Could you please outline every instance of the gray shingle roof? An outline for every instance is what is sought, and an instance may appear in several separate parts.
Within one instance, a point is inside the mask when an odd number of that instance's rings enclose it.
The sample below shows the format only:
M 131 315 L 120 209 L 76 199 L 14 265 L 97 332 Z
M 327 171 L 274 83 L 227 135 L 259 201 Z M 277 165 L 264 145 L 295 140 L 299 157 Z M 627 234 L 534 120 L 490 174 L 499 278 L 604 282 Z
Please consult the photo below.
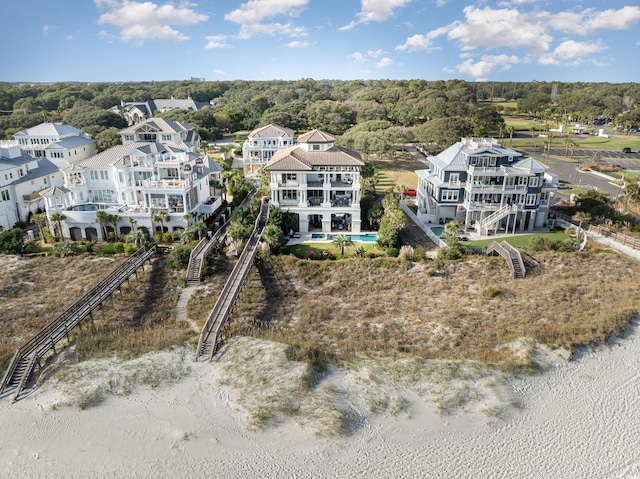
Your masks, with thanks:
M 193 126 L 174 121 L 161 118 L 151 118 L 120 131 L 120 134 L 134 134 L 144 126 L 150 126 L 160 132 L 171 133 L 176 133 L 186 131 L 191 131 L 195 129 Z
M 103 167 L 112 165 L 121 164 L 122 158 L 136 151 L 138 151 L 146 155 L 152 153 L 158 153 L 167 151 L 166 147 L 160 143 L 134 142 L 126 145 L 117 145 L 93 156 L 77 163 L 80 167 Z
M 335 137 L 327 133 L 317 129 L 311 131 L 299 136 L 298 141 L 300 143 L 331 143 L 335 141 Z
M 61 196 L 67 194 L 70 190 L 65 187 L 53 186 L 40 191 L 40 196 L 42 197 L 46 197 Z

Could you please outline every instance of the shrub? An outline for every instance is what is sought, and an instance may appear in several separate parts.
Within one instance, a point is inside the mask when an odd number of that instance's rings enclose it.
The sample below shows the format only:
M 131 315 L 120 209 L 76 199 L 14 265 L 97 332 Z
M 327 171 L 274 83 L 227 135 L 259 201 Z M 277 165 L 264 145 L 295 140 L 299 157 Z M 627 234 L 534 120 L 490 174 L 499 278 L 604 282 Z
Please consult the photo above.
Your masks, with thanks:
M 399 254 L 399 258 L 404 261 L 415 261 L 415 251 L 413 247 L 409 245 L 403 245 L 400 249 Z
M 24 246 L 24 253 L 30 254 L 31 253 L 37 253 L 39 250 L 38 246 L 36 241 L 28 241 Z
M 173 234 L 170 232 L 164 232 L 166 233 L 162 233 L 162 242 L 167 243 L 171 243 L 173 240 Z
M 426 249 L 423 247 L 420 247 L 416 248 L 414 253 L 415 261 L 419 261 L 421 262 L 425 260 L 426 260 Z
M 0 253 L 5 254 L 21 254 L 24 252 L 23 237 L 23 231 L 19 229 L 15 228 L 7 231 L 0 232 Z
M 195 243 L 175 246 L 169 254 L 167 258 L 167 265 L 174 269 L 182 269 L 187 268 L 191 251 L 195 247 Z
M 114 251 L 117 253 L 121 253 L 124 252 L 124 243 L 120 242 L 117 242 L 113 244 Z
M 388 248 L 386 252 L 388 257 L 398 257 L 399 253 L 398 249 L 393 247 L 389 248 Z
M 95 241 L 88 241 L 84 244 L 83 248 L 84 252 L 88 253 L 92 253 L 95 245 L 96 244 Z
M 124 249 L 125 254 L 130 255 L 134 253 L 138 248 L 131 244 L 129 244 L 125 246 Z
M 498 288 L 492 287 L 487 287 L 482 293 L 485 298 L 493 298 L 501 294 L 501 292 Z
M 75 256 L 81 251 L 77 244 L 73 241 L 69 240 L 65 240 L 60 242 L 59 242 L 54 245 L 52 251 L 53 256 L 62 258 L 70 256 Z

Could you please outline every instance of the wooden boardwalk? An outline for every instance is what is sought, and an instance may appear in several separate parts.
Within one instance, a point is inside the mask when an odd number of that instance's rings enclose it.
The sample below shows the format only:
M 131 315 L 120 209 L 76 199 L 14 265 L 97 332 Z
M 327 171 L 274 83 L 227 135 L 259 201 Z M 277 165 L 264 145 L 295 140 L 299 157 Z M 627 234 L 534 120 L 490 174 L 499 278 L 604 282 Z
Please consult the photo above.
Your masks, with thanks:
M 156 247 L 142 248 L 128 258 L 121 264 L 56 318 L 50 322 L 20 347 L 16 352 L 0 384 L 0 397 L 13 393 L 11 401 L 16 401 L 26 386 L 36 364 L 40 365 L 40 359 L 51 350 L 55 350 L 56 344 L 64 338 L 69 338 L 69 332 L 77 326 L 120 287 L 126 281 L 156 253 Z
M 514 278 L 524 278 L 526 274 L 526 270 L 520 251 L 505 241 L 500 242 L 492 241 L 486 249 L 486 255 L 497 254 L 504 258 L 511 273 Z
M 200 283 L 202 278 L 202 272 L 208 256 L 212 251 L 221 249 L 225 243 L 227 231 L 230 223 L 230 219 L 227 220 L 215 233 L 211 239 L 203 238 L 191 252 L 186 276 L 188 285 L 196 285 Z M 247 206 L 256 195 L 258 190 L 255 187 L 245 198 L 239 206 Z
M 262 203 L 260 213 L 251 236 L 232 271 L 202 330 L 194 358 L 195 362 L 203 358 L 210 360 L 213 356 L 220 338 L 221 332 L 228 319 L 251 268 L 257 252 L 257 248 L 264 228 L 267 224 L 270 207 L 270 202 L 267 197 Z

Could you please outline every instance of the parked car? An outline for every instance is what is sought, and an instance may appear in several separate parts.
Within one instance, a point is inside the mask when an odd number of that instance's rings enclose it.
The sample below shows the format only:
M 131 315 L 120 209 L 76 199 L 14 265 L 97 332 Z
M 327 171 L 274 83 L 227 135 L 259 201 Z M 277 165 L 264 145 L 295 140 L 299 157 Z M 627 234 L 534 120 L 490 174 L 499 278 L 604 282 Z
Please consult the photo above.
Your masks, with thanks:
M 622 148 L 622 153 L 631 153 L 631 148 L 629 147 L 626 147 Z
M 416 196 L 417 194 L 416 190 L 414 189 L 408 188 L 403 191 L 403 195 L 408 196 Z

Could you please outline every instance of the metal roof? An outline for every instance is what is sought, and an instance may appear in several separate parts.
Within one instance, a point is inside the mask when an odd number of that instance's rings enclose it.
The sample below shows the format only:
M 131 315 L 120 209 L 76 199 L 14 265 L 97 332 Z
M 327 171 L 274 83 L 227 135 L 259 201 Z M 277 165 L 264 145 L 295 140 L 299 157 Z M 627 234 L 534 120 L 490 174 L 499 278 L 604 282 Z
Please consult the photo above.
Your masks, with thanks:
M 299 145 L 276 151 L 272 158 L 265 166 L 265 170 L 272 171 L 307 171 L 315 169 L 320 166 L 355 166 L 360 167 L 364 165 L 359 153 L 342 147 L 335 146 L 325 151 L 308 151 Z

